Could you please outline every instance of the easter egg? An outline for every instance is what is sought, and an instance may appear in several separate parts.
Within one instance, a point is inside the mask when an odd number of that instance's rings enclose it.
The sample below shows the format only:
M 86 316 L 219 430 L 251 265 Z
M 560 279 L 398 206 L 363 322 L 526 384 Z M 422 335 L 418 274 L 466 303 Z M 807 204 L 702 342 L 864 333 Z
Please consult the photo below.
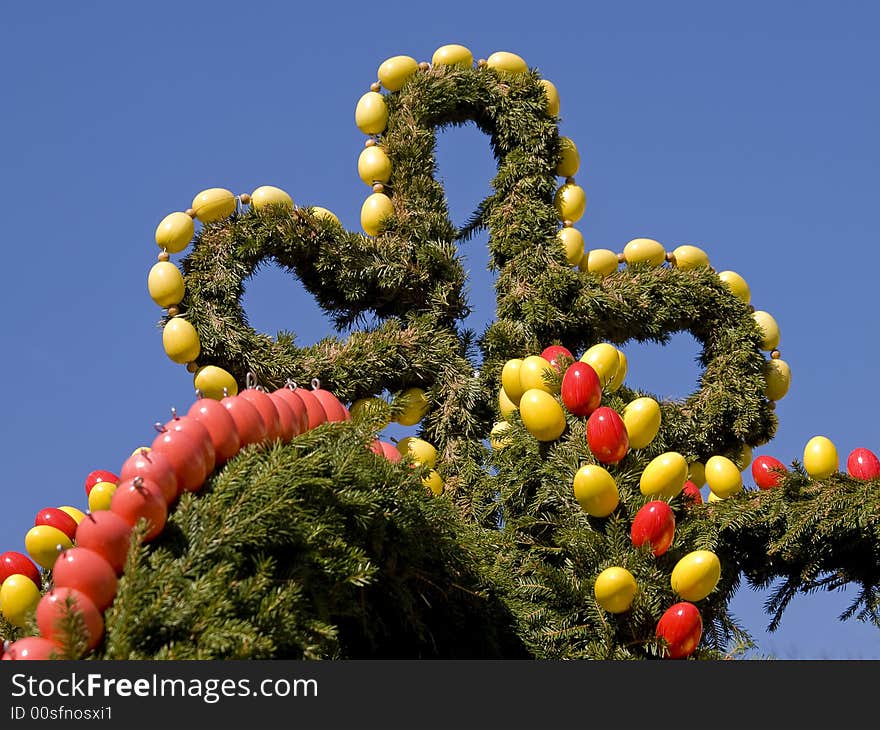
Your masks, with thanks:
M 703 499 L 700 489 L 694 482 L 687 480 L 683 488 L 682 492 L 685 502 L 702 503 Z
M 126 562 L 131 540 L 132 528 L 124 519 L 117 514 L 108 510 L 87 515 L 78 527 L 76 538 L 77 547 L 90 549 L 100 555 L 111 565 L 118 576 L 122 573 Z
M 161 307 L 168 307 L 180 303 L 185 293 L 185 285 L 183 276 L 177 266 L 169 261 L 159 261 L 151 267 L 148 277 L 148 292 L 155 303 Z
M 627 264 L 646 264 L 654 266 L 659 266 L 665 261 L 665 250 L 662 244 L 655 240 L 647 238 L 637 238 L 628 242 L 624 247 L 623 254 Z
M 67 513 L 57 508 L 50 507 L 39 511 L 35 518 L 34 525 L 46 525 L 54 527 L 62 531 L 73 541 L 78 523 Z
M 2 660 L 35 660 L 39 661 L 50 660 L 56 660 L 61 658 L 61 648 L 53 642 L 39 636 L 27 636 L 12 642 L 2 655 Z
M 163 346 L 166 353 L 173 362 L 183 364 L 195 361 L 201 352 L 200 340 L 196 331 L 192 324 L 179 316 L 175 316 L 168 321 L 163 328 L 162 336 Z
M 750 303 L 750 290 L 748 285 L 744 278 L 736 272 L 728 270 L 717 274 L 722 283 L 738 298 L 746 304 Z
M 588 416 L 601 405 L 602 395 L 602 387 L 595 370 L 590 364 L 579 361 L 571 364 L 566 370 L 561 382 L 561 397 L 564 405 L 572 414 L 581 417 Z
M 503 367 L 501 376 L 502 386 L 507 396 L 514 404 L 518 404 L 523 392 L 523 390 L 520 379 L 520 371 L 523 363 L 522 359 L 515 358 L 507 361 Z
M 752 462 L 753 456 L 753 452 L 751 448 L 748 444 L 743 443 L 740 447 L 739 452 L 735 457 L 734 461 L 739 469 L 743 471 L 749 467 Z
M 574 357 L 568 349 L 561 345 L 550 345 L 543 350 L 540 356 L 546 360 L 557 372 L 562 372 L 562 360 L 567 359 L 574 362 Z
M 501 450 L 507 445 L 509 434 L 510 425 L 509 421 L 501 421 L 494 424 L 490 432 L 489 441 L 491 447 L 495 450 Z
M 702 621 L 698 610 L 692 603 L 681 602 L 675 604 L 666 610 L 659 621 L 656 628 L 656 637 L 665 641 L 664 657 L 671 659 L 681 659 L 692 655 L 698 646 L 702 635 Z
M 784 477 L 788 470 L 782 462 L 774 457 L 767 455 L 762 455 L 754 459 L 751 466 L 751 473 L 756 484 L 760 489 L 765 490 L 778 486 L 780 482 Z
M 116 492 L 117 484 L 110 482 L 100 482 L 93 487 L 88 496 L 89 511 L 94 512 L 105 510 L 109 510 L 113 494 Z
M 630 608 L 638 590 L 638 586 L 631 572 L 622 567 L 614 566 L 603 570 L 597 577 L 594 587 L 594 595 L 598 604 L 606 611 L 616 614 L 625 612 Z
M 875 479 L 880 477 L 880 461 L 876 455 L 870 450 L 862 446 L 851 451 L 847 460 L 847 470 L 850 475 L 856 479 L 865 480 Z
M 547 101 L 546 104 L 546 112 L 548 116 L 555 117 L 559 115 L 560 109 L 560 99 L 558 91 L 555 85 L 550 81 L 542 78 L 539 82 L 544 89 Z
M 589 416 L 586 426 L 586 434 L 588 445 L 595 458 L 602 463 L 609 464 L 618 462 L 624 458 L 629 447 L 628 437 L 624 423 L 619 414 L 610 407 L 600 406 Z
M 384 220 L 394 214 L 394 207 L 390 198 L 386 195 L 382 193 L 373 193 L 365 199 L 361 209 L 360 220 L 363 229 L 369 236 L 377 236 L 381 232 Z
M 432 468 L 434 467 L 438 456 L 436 448 L 426 440 L 417 437 L 409 436 L 400 440 L 397 444 L 397 448 L 403 457 L 409 457 L 415 465 L 423 465 Z
M 32 580 L 37 587 L 41 586 L 42 582 L 42 577 L 40 571 L 34 563 L 28 557 L 17 551 L 7 551 L 0 555 L 0 585 L 9 575 L 19 574 L 24 575 Z
M 790 367 L 787 362 L 778 358 L 767 361 L 764 368 L 765 383 L 764 395 L 771 401 L 777 401 L 782 399 L 787 393 L 789 389 L 791 381 L 791 372 Z
M 608 249 L 592 249 L 586 252 L 579 266 L 581 271 L 586 271 L 595 276 L 604 277 L 609 275 L 618 271 L 619 265 L 618 255 L 615 252 Z
M 639 397 L 630 402 L 625 406 L 622 417 L 628 433 L 630 449 L 642 449 L 649 445 L 657 435 L 661 424 L 661 412 L 660 407 L 656 400 L 650 397 Z
M 446 65 L 454 66 L 471 67 L 473 64 L 473 56 L 471 51 L 464 46 L 457 44 L 448 44 L 440 47 L 433 53 L 431 62 L 433 66 Z
M 623 383 L 627 373 L 628 367 L 628 362 L 624 353 L 619 349 L 617 350 L 618 360 L 618 366 L 614 376 L 607 386 L 607 390 L 610 392 L 614 392 L 618 390 Z
M 277 187 L 269 185 L 265 185 L 257 188 L 251 193 L 251 199 L 250 204 L 253 209 L 258 210 L 262 210 L 272 206 L 282 206 L 290 209 L 294 208 L 294 202 L 289 194 L 285 191 Z
M 705 467 L 703 463 L 698 461 L 694 461 L 689 464 L 689 468 L 688 479 L 694 483 L 698 489 L 704 486 L 706 482 L 705 473 Z
M 184 212 L 173 212 L 162 219 L 155 232 L 155 239 L 158 246 L 170 253 L 178 253 L 184 250 L 190 243 L 194 235 L 194 223 L 192 218 Z
M 647 503 L 636 513 L 631 526 L 630 534 L 633 545 L 637 547 L 649 543 L 654 556 L 658 557 L 666 552 L 673 542 L 675 531 L 675 519 L 673 511 L 665 501 L 654 500 Z
M 780 342 L 780 332 L 779 327 L 776 321 L 768 312 L 761 310 L 757 310 L 752 315 L 755 321 L 758 326 L 762 336 L 761 348 L 767 351 L 771 351 L 777 348 Z
M 202 191 L 195 196 L 192 202 L 191 207 L 195 212 L 198 219 L 203 223 L 215 222 L 229 217 L 235 211 L 236 201 L 234 194 L 229 190 L 222 188 L 211 188 Z
M 644 469 L 641 476 L 639 485 L 641 493 L 646 496 L 672 498 L 681 491 L 687 478 L 688 469 L 686 459 L 678 452 L 666 452 L 655 457 Z
M 359 156 L 357 166 L 359 176 L 365 184 L 371 186 L 376 183 L 386 183 L 390 180 L 391 174 L 391 164 L 390 159 L 384 149 L 374 144 L 373 146 L 364 148 Z
M 33 560 L 43 568 L 48 570 L 52 568 L 61 550 L 70 549 L 73 545 L 71 539 L 62 531 L 54 527 L 46 525 L 38 525 L 29 529 L 25 536 L 25 546 L 28 553 Z
M 511 416 L 518 406 L 509 399 L 503 387 L 498 390 L 498 403 L 499 411 L 504 419 L 508 420 Z
M 575 496 L 583 511 L 594 517 L 606 517 L 614 511 L 619 503 L 619 494 L 616 482 L 610 473 L 602 467 L 594 464 L 586 464 L 578 469 L 574 477 L 573 487 Z
M 24 627 L 36 609 L 41 597 L 40 590 L 30 577 L 20 574 L 12 574 L 5 579 L 0 587 L 0 613 L 12 624 L 19 627 Z
M 519 370 L 520 388 L 522 392 L 532 389 L 538 389 L 550 393 L 558 392 L 558 388 L 545 381 L 545 375 L 549 376 L 555 375 L 555 371 L 551 364 L 544 358 L 538 355 L 534 355 L 524 358 Z
M 406 426 L 412 426 L 421 421 L 427 412 L 429 405 L 426 392 L 422 389 L 417 387 L 412 387 L 405 390 L 399 397 L 399 399 L 403 406 L 403 410 L 396 418 L 397 423 Z
M 361 96 L 357 103 L 355 113 L 355 121 L 357 126 L 364 134 L 372 135 L 382 133 L 387 125 L 388 115 L 388 110 L 383 96 L 377 92 L 369 91 Z
M 86 515 L 80 509 L 70 506 L 62 506 L 58 508 L 71 516 L 78 525 Z
M 388 90 L 394 92 L 398 91 L 403 87 L 405 83 L 419 68 L 418 62 L 412 57 L 405 55 L 399 55 L 388 58 L 379 66 L 377 74 L 379 82 Z
M 559 187 L 554 196 L 553 203 L 560 220 L 567 220 L 573 223 L 578 221 L 584 215 L 586 204 L 586 197 L 584 189 L 575 183 L 565 183 Z
M 617 348 L 608 343 L 599 343 L 589 348 L 580 358 L 580 361 L 584 362 L 592 366 L 598 376 L 603 388 L 610 385 L 613 381 L 620 363 L 620 359 Z
M 40 632 L 43 637 L 60 645 L 68 640 L 66 625 L 69 612 L 80 615 L 85 630 L 86 650 L 95 649 L 104 634 L 104 621 L 101 613 L 90 598 L 82 592 L 75 589 L 63 587 L 56 587 L 42 597 L 36 609 L 36 619 Z
M 436 496 L 442 494 L 444 487 L 444 483 L 442 478 L 437 471 L 432 469 L 427 476 L 422 478 L 422 484 L 428 488 Z
M 563 227 L 557 232 L 557 236 L 564 252 L 568 264 L 572 266 L 578 265 L 583 258 L 584 254 L 584 239 L 582 233 L 577 229 L 573 227 Z
M 810 477 L 817 479 L 823 479 L 838 471 L 839 461 L 836 446 L 829 438 L 819 435 L 811 438 L 805 446 L 803 456 L 803 465 Z
M 514 53 L 503 51 L 498 51 L 493 53 L 486 59 L 488 68 L 515 73 L 525 73 L 529 70 L 527 64 L 523 58 Z
M 674 266 L 679 269 L 686 270 L 709 266 L 709 258 L 705 251 L 695 246 L 689 245 L 682 245 L 677 247 L 673 250 Z
M 525 427 L 536 439 L 543 442 L 555 440 L 561 436 L 566 427 L 565 415 L 562 408 L 555 398 L 545 390 L 533 388 L 525 391 L 522 396 L 519 404 L 520 416 Z
M 705 479 L 712 493 L 721 498 L 727 498 L 743 490 L 742 476 L 739 468 L 732 460 L 720 455 L 714 455 L 708 459 L 705 465 Z
M 686 601 L 693 602 L 701 600 L 709 595 L 718 583 L 721 573 L 721 565 L 717 555 L 707 550 L 697 550 L 687 554 L 678 561 L 673 569 L 671 576 L 671 582 L 672 590 Z
M 341 225 L 341 224 L 337 216 L 329 210 L 323 207 L 317 206 L 310 206 L 311 215 L 320 219 L 329 221 L 337 225 Z
M 380 420 L 377 426 L 377 430 L 383 430 L 390 424 L 390 408 L 388 402 L 377 396 L 359 399 L 353 402 L 349 410 L 352 419 L 359 419 L 367 417 Z
M 557 175 L 564 177 L 571 177 L 577 174 L 580 163 L 580 156 L 576 145 L 573 140 L 567 137 L 559 137 L 559 150 L 560 158 L 555 171 Z
M 118 585 L 117 577 L 113 567 L 106 559 L 96 552 L 83 547 L 76 547 L 62 553 L 53 567 L 53 582 L 56 587 L 64 587 L 76 589 L 91 598 L 98 610 L 103 611 L 110 606 L 115 597 Z
M 144 542 L 149 542 L 156 538 L 161 533 L 165 526 L 168 514 L 167 502 L 161 489 L 156 483 L 139 476 L 121 483 L 113 496 L 111 503 L 111 511 L 124 519 L 132 528 L 143 518 L 147 524 L 147 531 L 144 537 Z
M 212 365 L 207 365 L 197 368 L 193 380 L 195 389 L 199 391 L 203 397 L 219 401 L 228 396 L 235 396 L 238 392 L 238 385 L 234 377 L 225 369 Z

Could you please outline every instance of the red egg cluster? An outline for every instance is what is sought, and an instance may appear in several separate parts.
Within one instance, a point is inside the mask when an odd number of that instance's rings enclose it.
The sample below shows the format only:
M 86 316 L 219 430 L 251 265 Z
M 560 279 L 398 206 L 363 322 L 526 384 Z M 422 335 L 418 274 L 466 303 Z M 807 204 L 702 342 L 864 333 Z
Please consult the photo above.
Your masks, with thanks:
M 94 486 L 105 481 L 116 485 L 108 509 L 84 514 L 72 508 L 48 508 L 38 512 L 34 525 L 50 532 L 33 543 L 40 548 L 35 559 L 51 572 L 52 587 L 41 597 L 42 573 L 27 556 L 12 551 L 0 555 L 0 584 L 6 588 L 15 619 L 35 611 L 40 636 L 24 637 L 5 647 L 2 660 L 57 658 L 66 639 L 63 619 L 72 612 L 81 615 L 86 635 L 87 652 L 99 645 L 104 633 L 103 613 L 113 603 L 130 547 L 132 529 L 142 518 L 146 524 L 145 542 L 153 541 L 164 529 L 171 507 L 184 492 L 199 492 L 212 472 L 248 445 L 287 441 L 324 423 L 350 420 L 348 409 L 330 392 L 315 386 L 310 390 L 293 386 L 270 392 L 254 387 L 220 400 L 200 397 L 182 417 L 175 412 L 170 420 L 156 426 L 158 433 L 150 446 L 137 449 L 123 464 L 118 475 L 105 470 L 94 470 L 85 480 L 87 496 Z

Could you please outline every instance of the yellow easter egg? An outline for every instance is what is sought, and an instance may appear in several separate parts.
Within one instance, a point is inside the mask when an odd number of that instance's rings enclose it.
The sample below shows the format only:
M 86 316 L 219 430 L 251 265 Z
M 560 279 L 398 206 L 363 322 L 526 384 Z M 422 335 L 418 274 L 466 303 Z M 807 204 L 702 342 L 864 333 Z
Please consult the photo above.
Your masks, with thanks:
M 183 364 L 195 361 L 200 353 L 200 343 L 198 335 L 194 327 L 187 320 L 180 317 L 173 317 L 164 326 L 162 335 L 164 351 L 172 361 Z
M 582 233 L 574 227 L 563 227 L 557 233 L 557 237 L 561 244 L 568 264 L 572 266 L 578 265 L 584 257 L 584 239 Z
M 628 362 L 626 356 L 622 351 L 618 350 L 618 357 L 619 361 L 617 370 L 613 378 L 607 387 L 608 392 L 614 392 L 618 390 L 623 383 L 627 373 L 628 367 Z
M 86 515 L 80 510 L 74 507 L 70 506 L 62 506 L 58 508 L 73 518 L 78 525 Z
M 606 517 L 614 511 L 619 503 L 619 494 L 616 482 L 613 477 L 607 470 L 600 466 L 592 464 L 587 464 L 580 467 L 575 474 L 573 483 L 574 495 L 584 512 L 595 517 Z
M 90 489 L 88 496 L 89 510 L 93 512 L 110 509 L 111 501 L 118 485 L 111 482 L 99 482 Z
M 580 156 L 576 145 L 573 140 L 567 137 L 559 137 L 560 159 L 556 168 L 556 174 L 563 177 L 571 177 L 576 175 L 578 171 L 580 163 Z
M 599 343 L 589 348 L 580 358 L 580 361 L 585 362 L 593 367 L 599 377 L 600 382 L 603 388 L 607 386 L 613 381 L 620 363 L 620 360 L 617 348 L 608 343 Z
M 390 198 L 382 193 L 373 193 L 366 198 L 362 206 L 360 218 L 362 228 L 368 235 L 375 236 L 381 232 L 383 221 L 394 213 L 394 207 Z
M 355 119 L 357 127 L 365 134 L 369 135 L 378 134 L 384 131 L 388 121 L 388 108 L 381 93 L 370 91 L 360 97 L 355 109 Z
M 182 301 L 185 291 L 185 284 L 183 276 L 177 266 L 169 261 L 160 261 L 152 266 L 148 276 L 148 292 L 155 303 L 161 307 L 168 307 L 178 304 Z
M 718 273 L 719 278 L 726 287 L 738 298 L 748 305 L 750 301 L 750 290 L 748 285 L 744 278 L 736 272 L 728 270 Z
M 438 472 L 432 469 L 426 477 L 422 478 L 422 484 L 430 489 L 435 496 L 442 494 L 444 487 L 444 483 Z
M 698 550 L 689 553 L 680 559 L 673 569 L 671 577 L 671 586 L 673 591 L 686 601 L 694 602 L 699 601 L 708 596 L 716 586 L 720 578 L 721 572 L 721 565 L 718 556 L 707 550 Z
M 412 426 L 420 422 L 427 412 L 429 405 L 426 392 L 422 389 L 417 387 L 412 387 L 407 389 L 399 396 L 399 400 L 403 405 L 403 409 L 396 419 L 396 422 L 405 426 Z
M 523 362 L 522 359 L 514 358 L 506 362 L 502 369 L 501 379 L 503 388 L 509 400 L 516 404 L 518 404 L 524 390 L 520 380 L 520 373 Z
M 524 73 L 528 72 L 528 66 L 524 59 L 516 54 L 504 51 L 498 51 L 491 54 L 487 59 L 487 66 L 495 69 L 515 73 Z
M 812 437 L 807 443 L 804 449 L 803 460 L 803 465 L 809 476 L 815 479 L 823 479 L 838 471 L 839 467 L 838 453 L 835 445 L 829 438 L 820 435 Z
M 555 117 L 559 115 L 560 109 L 560 98 L 556 87 L 550 80 L 542 79 L 538 82 L 543 86 L 547 100 L 546 111 L 547 115 L 551 117 Z
M 517 408 L 517 406 L 507 395 L 503 387 L 498 390 L 498 406 L 502 417 L 506 420 L 510 418 L 513 413 Z
M 365 184 L 371 186 L 376 183 L 387 183 L 391 175 L 391 164 L 390 159 L 382 148 L 376 145 L 369 147 L 365 147 L 359 156 L 357 166 L 359 176 Z
M 739 454 L 735 460 L 735 463 L 742 472 L 750 466 L 753 458 L 753 453 L 751 447 L 745 443 L 741 445 Z
M 394 92 L 398 91 L 403 87 L 405 83 L 419 68 L 418 63 L 415 58 L 405 55 L 399 55 L 388 58 L 379 66 L 377 74 L 379 82 L 388 90 Z
M 764 373 L 765 377 L 765 386 L 764 393 L 768 400 L 775 401 L 781 400 L 787 393 L 789 389 L 791 381 L 791 372 L 790 367 L 787 362 L 779 358 L 769 360 L 765 365 Z
M 236 380 L 229 372 L 222 368 L 212 365 L 207 365 L 198 368 L 194 375 L 194 387 L 201 392 L 202 396 L 216 400 L 221 400 L 225 397 L 238 395 L 238 386 Z
M 43 568 L 48 570 L 52 568 L 59 554 L 58 546 L 63 550 L 73 547 L 71 540 L 66 534 L 57 528 L 46 525 L 38 525 L 29 529 L 25 536 L 25 546 L 28 553 L 33 560 Z
M 473 56 L 471 51 L 464 46 L 456 44 L 447 44 L 436 49 L 432 57 L 432 66 L 438 66 L 443 65 L 469 67 L 473 66 Z
M 261 210 L 271 206 L 282 206 L 292 209 L 294 206 L 294 202 L 290 195 L 285 191 L 277 187 L 269 185 L 265 185 L 257 188 L 252 192 L 250 204 L 253 209 L 257 210 Z
M 184 212 L 173 212 L 162 219 L 155 232 L 155 240 L 160 249 L 164 249 L 171 253 L 178 253 L 184 250 L 191 241 L 194 235 L 194 220 Z
M 397 448 L 403 457 L 409 456 L 415 464 L 427 466 L 433 468 L 436 462 L 438 454 L 436 448 L 426 440 L 411 435 L 400 440 L 397 444 Z
M 353 402 L 349 410 L 352 419 L 359 419 L 363 417 L 379 417 L 381 420 L 377 427 L 379 430 L 383 430 L 390 424 L 390 408 L 387 401 L 377 396 L 358 399 Z
M 553 367 L 545 358 L 537 355 L 532 355 L 523 359 L 519 371 L 520 388 L 523 393 L 530 389 L 538 389 L 550 393 L 558 392 L 558 389 L 545 382 L 544 378 L 545 374 L 555 374 Z
M 585 211 L 586 201 L 586 197 L 585 192 L 582 187 L 574 183 L 566 183 L 559 187 L 554 196 L 554 206 L 560 219 L 576 222 L 582 217 Z
M 202 191 L 195 196 L 191 206 L 199 220 L 203 223 L 218 221 L 229 217 L 235 211 L 236 203 L 234 194 L 229 190 L 222 188 L 211 188 Z
M 566 426 L 565 416 L 561 406 L 552 395 L 541 389 L 529 389 L 524 392 L 519 404 L 520 416 L 525 427 L 537 440 L 546 442 L 555 440 L 561 436 Z
M 630 449 L 642 449 L 651 443 L 658 433 L 661 423 L 661 410 L 657 401 L 650 397 L 640 397 L 631 401 L 625 406 L 622 417 L 628 435 Z
M 682 490 L 687 479 L 688 470 L 685 458 L 677 452 L 666 452 L 654 458 L 645 468 L 642 473 L 639 486 L 642 494 L 646 496 L 672 498 Z
M 710 490 L 707 500 L 708 502 L 712 502 L 721 501 L 725 498 L 720 497 Z
M 722 498 L 727 498 L 743 490 L 742 476 L 739 468 L 733 461 L 726 457 L 719 455 L 714 455 L 706 461 L 704 469 L 706 482 L 713 493 Z
M 619 262 L 618 256 L 615 252 L 608 249 L 592 249 L 585 253 L 585 255 L 580 264 L 580 271 L 587 271 L 602 278 L 618 271 Z
M 324 220 L 328 220 L 338 225 L 341 225 L 341 223 L 336 215 L 327 209 L 319 206 L 311 206 L 310 209 L 313 216 Z
M 24 628 L 34 613 L 41 598 L 41 592 L 37 585 L 29 577 L 22 574 L 10 574 L 2 583 L 0 587 L 0 611 L 9 622 L 18 627 Z
M 598 604 L 606 611 L 615 614 L 626 612 L 630 608 L 638 590 L 638 586 L 632 573 L 624 568 L 615 566 L 603 570 L 597 578 L 594 587 L 594 595 Z
M 695 246 L 689 245 L 682 245 L 677 247 L 673 250 L 674 262 L 675 267 L 686 270 L 709 266 L 709 258 L 705 251 Z
M 688 479 L 699 488 L 703 487 L 706 483 L 705 468 L 704 463 L 697 461 L 689 463 L 689 468 Z
M 771 351 L 777 348 L 780 342 L 780 329 L 775 319 L 767 312 L 762 310 L 758 310 L 753 313 L 753 317 L 758 326 L 762 336 L 762 341 L 761 346 L 763 350 Z
M 510 425 L 509 421 L 501 421 L 494 424 L 489 437 L 490 446 L 496 450 L 500 450 L 507 446 Z
M 659 266 L 665 261 L 665 250 L 662 244 L 655 240 L 647 238 L 636 238 L 628 242 L 624 247 L 623 254 L 627 264 L 648 264 L 654 266 Z

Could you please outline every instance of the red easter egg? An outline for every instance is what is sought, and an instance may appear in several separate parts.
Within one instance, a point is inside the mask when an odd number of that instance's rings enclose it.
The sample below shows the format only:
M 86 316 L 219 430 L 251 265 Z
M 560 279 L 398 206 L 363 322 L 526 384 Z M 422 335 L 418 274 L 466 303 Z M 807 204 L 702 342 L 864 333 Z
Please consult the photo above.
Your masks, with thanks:
M 117 592 L 118 582 L 114 569 L 106 559 L 96 552 L 84 547 L 76 547 L 63 552 L 56 561 L 53 567 L 53 581 L 55 587 L 65 587 L 75 589 L 87 595 L 93 602 L 99 611 L 103 611 L 111 605 Z
M 242 448 L 249 445 L 265 441 L 267 436 L 267 426 L 256 406 L 248 400 L 235 395 L 223 398 L 220 402 L 228 411 L 235 422 Z
M 308 416 L 308 429 L 315 428 L 328 420 L 326 412 L 320 402 L 315 396 L 312 391 L 302 388 L 296 388 L 292 391 L 299 396 L 305 405 Z
M 631 539 L 634 546 L 638 547 L 646 543 L 650 543 L 654 556 L 658 557 L 666 552 L 672 543 L 675 532 L 675 519 L 673 511 L 665 501 L 654 500 L 647 503 L 636 513 L 631 526 Z
M 619 462 L 625 457 L 629 446 L 627 430 L 623 421 L 619 414 L 611 408 L 603 406 L 593 411 L 588 420 L 586 426 L 587 440 L 589 447 L 596 459 L 602 463 L 610 464 Z
M 204 425 L 208 432 L 214 448 L 216 465 L 221 465 L 237 454 L 241 447 L 241 442 L 235 422 L 229 411 L 225 408 L 221 402 L 211 398 L 200 398 L 193 403 L 188 412 L 187 416 L 196 420 Z
M 167 518 L 167 505 L 161 490 L 156 483 L 138 476 L 130 480 L 120 483 L 111 500 L 111 511 L 117 514 L 133 527 L 140 518 L 145 518 L 150 525 L 143 541 L 148 542 L 156 538 L 164 528 Z
M 703 498 L 700 489 L 694 482 L 687 480 L 682 490 L 685 500 L 695 503 L 703 503 Z
M 171 464 L 177 479 L 177 487 L 180 492 L 187 491 L 195 492 L 201 489 L 210 472 L 206 454 L 206 449 L 203 441 L 187 431 L 169 429 L 161 432 L 156 437 L 151 446 L 151 455 L 155 452 L 163 454 Z
M 60 658 L 61 648 L 56 644 L 48 639 L 38 636 L 31 636 L 21 638 L 10 644 L 0 659 L 1 660 L 47 660 Z
M 378 455 L 383 456 L 390 461 L 394 463 L 400 462 L 402 458 L 401 454 L 394 444 L 376 439 L 373 442 L 371 446 L 371 450 Z
M 77 524 L 73 517 L 58 508 L 46 508 L 37 513 L 33 526 L 45 525 L 57 528 L 72 540 L 73 540 L 77 528 Z
M 767 455 L 762 455 L 755 458 L 752 463 L 751 468 L 752 475 L 755 482 L 758 487 L 763 490 L 770 489 L 778 485 L 788 470 L 782 462 L 774 457 Z
M 110 471 L 98 469 L 93 471 L 88 474 L 85 480 L 85 488 L 87 497 L 94 485 L 100 482 L 109 482 L 114 484 L 118 484 L 120 477 Z
M 557 372 L 561 372 L 562 363 L 558 359 L 563 356 L 571 360 L 575 360 L 571 352 L 563 346 L 559 345 L 550 345 L 541 352 L 540 356 L 546 360 L 555 368 Z
M 254 405 L 259 412 L 266 426 L 266 433 L 264 440 L 268 442 L 272 442 L 281 438 L 281 427 L 279 415 L 274 401 L 267 392 L 257 388 L 249 388 L 240 392 L 237 397 L 248 401 Z
M 312 395 L 320 402 L 327 416 L 327 421 L 332 422 L 337 422 L 350 420 L 350 415 L 345 407 L 334 394 L 324 389 L 318 388 L 311 391 Z
M 69 610 L 82 615 L 87 635 L 87 649 L 91 650 L 99 644 L 104 632 L 104 622 L 101 613 L 89 597 L 76 589 L 64 587 L 56 587 L 42 597 L 36 608 L 36 619 L 41 635 L 45 638 L 60 645 L 64 643 L 67 637 L 64 628 L 64 622 Z
M 21 574 L 31 579 L 39 589 L 42 585 L 42 578 L 40 570 L 32 560 L 27 556 L 19 552 L 9 551 L 0 555 L 0 585 L 12 574 Z
M 665 639 L 667 644 L 667 658 L 676 659 L 688 657 L 696 650 L 702 635 L 702 621 L 698 609 L 690 602 L 680 602 L 672 606 L 664 612 L 656 627 L 656 637 Z
M 566 370 L 561 383 L 561 396 L 563 403 L 569 412 L 579 417 L 588 416 L 600 406 L 602 397 L 602 386 L 595 369 L 587 363 L 578 361 L 571 364 Z
M 867 448 L 860 447 L 853 450 L 849 455 L 847 461 L 847 470 L 850 475 L 857 479 L 864 480 L 876 479 L 880 474 L 880 461 L 876 455 Z
M 208 474 L 214 471 L 216 464 L 216 454 L 210 432 L 205 425 L 197 419 L 189 416 L 179 416 L 175 413 L 174 417 L 161 426 L 161 429 L 185 433 L 195 439 L 202 447 Z
M 278 396 L 274 391 L 268 394 L 274 405 L 278 413 L 279 419 L 279 436 L 282 442 L 286 443 L 296 436 L 300 425 L 299 419 L 299 415 L 295 414 L 289 403 L 285 399 Z
M 180 492 L 176 473 L 167 456 L 160 451 L 155 450 L 139 449 L 125 461 L 120 471 L 120 481 L 126 481 L 138 476 L 156 483 L 160 488 L 168 505 L 172 504 Z
M 109 510 L 101 510 L 87 515 L 78 525 L 75 542 L 77 547 L 86 548 L 94 551 L 106 560 L 118 575 L 122 575 L 130 546 L 132 527 L 119 515 Z
M 271 395 L 277 400 L 282 400 L 288 404 L 294 414 L 295 420 L 295 435 L 299 435 L 306 432 L 309 428 L 309 422 L 308 413 L 304 401 L 290 388 L 284 387 L 274 391 Z

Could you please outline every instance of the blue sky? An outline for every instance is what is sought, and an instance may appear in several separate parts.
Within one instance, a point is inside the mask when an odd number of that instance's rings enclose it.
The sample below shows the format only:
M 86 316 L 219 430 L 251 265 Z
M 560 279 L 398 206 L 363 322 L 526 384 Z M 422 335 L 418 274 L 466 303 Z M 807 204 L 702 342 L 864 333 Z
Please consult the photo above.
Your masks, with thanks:
M 0 119 L 0 197 L 5 203 L 2 309 L 6 316 L 2 366 L 5 404 L 0 447 L 4 466 L 0 550 L 23 550 L 23 537 L 39 508 L 64 504 L 85 507 L 84 476 L 94 468 L 116 469 L 134 448 L 152 440 L 152 423 L 191 403 L 191 377 L 163 353 L 157 322 L 161 313 L 146 293 L 146 276 L 157 252 L 152 233 L 165 213 L 185 209 L 198 191 L 215 185 L 246 193 L 265 183 L 283 187 L 298 204 L 327 206 L 353 231 L 367 187 L 357 177 L 356 160 L 365 139 L 354 124 L 354 106 L 387 56 L 407 54 L 426 61 L 444 43 L 462 43 L 483 59 L 496 50 L 513 50 L 555 84 L 561 95 L 561 132 L 578 143 L 582 161 L 578 181 L 588 193 L 587 213 L 579 224 L 589 246 L 620 250 L 631 237 L 654 237 L 670 249 L 684 242 L 704 247 L 716 268 L 737 270 L 750 284 L 753 304 L 774 314 L 782 330 L 781 351 L 793 370 L 792 390 L 779 405 L 780 431 L 772 443 L 755 451 L 791 462 L 813 434 L 834 440 L 842 459 L 857 445 L 880 451 L 876 386 L 877 211 L 880 119 L 874 33 L 880 14 L 870 3 L 659 3 L 645 2 L 569 4 L 558 11 L 539 3 L 327 4 L 154 1 L 145 5 L 102 2 L 19 4 L 5 9 L 0 27 L 0 56 L 5 70 Z M 743 588 L 732 607 L 766 655 L 788 658 L 880 658 L 880 633 L 869 625 L 837 621 L 850 593 L 799 597 L 774 635 L 765 633 L 764 594 Z M 463 222 L 488 189 L 494 166 L 487 142 L 471 127 L 441 134 L 439 164 L 455 222 Z M 309 313 L 318 311 L 295 280 L 269 268 L 253 279 L 244 301 L 252 324 L 261 331 L 296 330 L 305 343 L 324 335 Z M 669 397 L 682 397 L 695 388 L 697 345 L 684 333 L 665 348 L 627 345 L 630 384 Z M 484 237 L 465 244 L 477 331 L 494 316 Z

